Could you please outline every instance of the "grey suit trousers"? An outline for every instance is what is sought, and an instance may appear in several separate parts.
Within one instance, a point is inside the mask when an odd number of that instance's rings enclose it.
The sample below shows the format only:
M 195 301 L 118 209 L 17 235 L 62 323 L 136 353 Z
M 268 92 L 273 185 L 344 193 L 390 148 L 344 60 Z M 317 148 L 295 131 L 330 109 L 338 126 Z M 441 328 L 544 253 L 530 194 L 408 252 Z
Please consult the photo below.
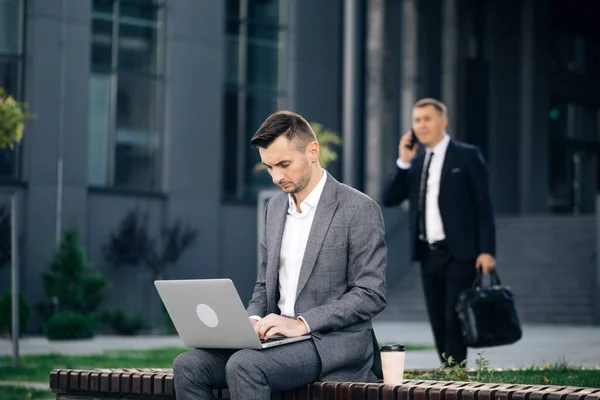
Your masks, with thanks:
M 261 350 L 232 350 L 192 349 L 178 356 L 173 363 L 175 392 L 177 400 L 208 399 L 215 399 L 212 390 L 228 387 L 231 399 L 270 399 L 271 392 L 290 390 L 317 381 L 321 372 L 321 362 L 313 340 L 306 340 Z

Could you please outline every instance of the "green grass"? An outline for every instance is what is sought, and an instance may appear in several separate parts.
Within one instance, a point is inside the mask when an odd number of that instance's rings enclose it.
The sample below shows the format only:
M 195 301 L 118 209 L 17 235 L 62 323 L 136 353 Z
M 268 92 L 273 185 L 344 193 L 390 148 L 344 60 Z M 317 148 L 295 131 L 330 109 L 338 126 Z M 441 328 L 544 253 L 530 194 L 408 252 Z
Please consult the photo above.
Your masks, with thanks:
M 547 385 L 590 387 L 600 388 L 600 370 L 571 369 L 558 371 L 554 370 L 530 370 L 508 371 L 496 371 L 483 375 L 483 379 L 479 379 L 479 381 L 488 382 L 518 384 Z M 450 380 L 438 373 L 430 373 L 409 373 L 405 374 L 405 379 Z M 474 373 L 469 373 L 469 381 L 478 381 Z
M 99 355 L 72 356 L 68 355 L 51 355 L 25 356 L 21 357 L 20 368 L 12 368 L 12 357 L 0 357 L 0 380 L 36 381 L 47 382 L 51 370 L 60 368 L 67 369 L 119 368 L 171 368 L 174 357 L 187 350 L 183 348 L 164 348 L 160 349 L 135 351 L 109 351 Z M 432 348 L 429 346 L 416 344 L 406 346 L 408 351 L 427 350 Z
M 0 386 L 0 399 L 5 400 L 47 400 L 54 399 L 57 397 L 49 390 L 35 390 L 27 388 L 20 387 L 4 386 Z
M 100 355 L 69 356 L 57 355 L 22 356 L 20 368 L 12 368 L 12 357 L 0 357 L 0 380 L 8 380 L 38 382 L 48 382 L 50 371 L 57 368 L 70 369 L 119 368 L 171 368 L 174 357 L 187 350 L 183 348 L 164 348 L 160 349 L 137 351 L 109 351 Z M 476 372 L 469 372 L 468 379 L 458 379 L 454 376 L 452 371 L 443 371 L 439 369 L 430 371 L 407 371 L 405 375 L 407 379 L 456 380 L 524 384 L 559 385 L 590 387 L 600 387 L 600 369 L 592 370 L 581 369 L 563 362 L 545 366 L 524 368 L 517 371 L 496 371 L 480 368 L 479 378 Z M 0 399 L 42 399 L 48 397 L 41 397 L 45 392 L 38 392 L 23 388 L 8 388 L 0 386 Z M 424 345 L 406 345 L 409 351 L 426 350 L 432 347 Z
M 66 369 L 122 368 L 171 368 L 174 357 L 187 350 L 182 348 L 166 348 L 153 350 L 133 351 L 109 351 L 99 355 L 74 356 L 66 355 L 56 355 L 22 356 L 19 368 L 12 368 L 12 357 L 0 357 L 0 380 L 10 380 L 27 381 L 48 382 L 50 370 L 61 368 Z
M 484 362 L 468 372 L 468 377 L 465 377 L 464 372 L 457 369 L 438 369 L 430 371 L 408 371 L 405 375 L 405 379 L 448 380 L 464 380 L 488 383 L 488 382 L 514 384 L 549 385 L 589 387 L 600 388 L 600 369 L 586 369 L 569 364 L 563 361 L 552 364 L 548 364 L 541 366 L 534 366 L 512 370 L 495 371 L 487 367 L 487 362 L 484 358 L 480 358 Z

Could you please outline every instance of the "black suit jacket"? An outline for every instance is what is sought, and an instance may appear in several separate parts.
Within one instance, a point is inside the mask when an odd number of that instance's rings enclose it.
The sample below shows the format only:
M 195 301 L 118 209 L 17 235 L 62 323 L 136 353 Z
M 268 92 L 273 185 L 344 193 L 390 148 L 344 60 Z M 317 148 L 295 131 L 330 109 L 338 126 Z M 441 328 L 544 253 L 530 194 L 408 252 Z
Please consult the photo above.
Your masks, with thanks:
M 474 260 L 480 253 L 488 253 L 495 256 L 495 224 L 489 190 L 487 167 L 480 151 L 477 147 L 450 140 L 446 152 L 442 170 L 438 202 L 447 243 L 454 258 L 461 260 Z M 396 166 L 389 176 L 383 190 L 382 201 L 384 206 L 396 206 L 408 198 L 410 205 L 410 236 L 413 261 L 421 259 L 417 246 L 417 208 L 422 169 L 425 155 L 421 154 L 414 159 L 407 171 Z

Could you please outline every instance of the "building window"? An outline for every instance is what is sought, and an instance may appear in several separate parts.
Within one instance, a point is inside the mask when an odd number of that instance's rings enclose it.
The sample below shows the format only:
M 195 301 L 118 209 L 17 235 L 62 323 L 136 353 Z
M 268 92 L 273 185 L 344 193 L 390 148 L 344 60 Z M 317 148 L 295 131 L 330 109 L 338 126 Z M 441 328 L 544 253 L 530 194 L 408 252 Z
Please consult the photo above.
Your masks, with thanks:
M 259 190 L 273 186 L 267 172 L 255 173 L 253 168 L 260 160 L 257 151 L 250 148 L 249 142 L 252 135 L 268 115 L 284 107 L 286 100 L 286 83 L 285 68 L 286 64 L 285 43 L 287 36 L 286 0 L 227 0 L 226 11 L 226 71 L 224 117 L 225 152 L 224 157 L 224 192 L 226 200 L 245 201 L 255 201 Z
M 22 0 L 0 0 L 0 86 L 9 94 L 18 99 L 22 99 L 22 56 L 24 27 L 23 9 L 24 5 Z M 19 177 L 19 149 L 11 150 L 5 149 L 0 151 L 0 179 L 15 179 Z
M 163 135 L 164 39 L 164 0 L 93 0 L 92 29 L 89 122 L 89 154 L 88 181 L 90 185 L 149 190 L 159 190 L 161 185 L 160 179 Z
M 585 214 L 595 213 L 598 189 L 600 153 L 600 102 L 596 105 L 582 104 L 566 101 L 560 98 L 552 97 L 549 118 L 550 133 L 549 204 L 552 213 Z

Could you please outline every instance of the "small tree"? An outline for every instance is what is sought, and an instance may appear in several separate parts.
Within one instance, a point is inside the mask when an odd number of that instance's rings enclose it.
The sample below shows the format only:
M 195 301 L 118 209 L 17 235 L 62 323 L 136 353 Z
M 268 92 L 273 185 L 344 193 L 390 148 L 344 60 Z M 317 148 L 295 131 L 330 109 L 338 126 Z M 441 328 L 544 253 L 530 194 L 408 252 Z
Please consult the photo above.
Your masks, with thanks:
M 137 208 L 129 211 L 120 223 L 115 233 L 111 233 L 108 242 L 103 248 L 106 260 L 110 264 L 116 267 L 127 265 L 132 266 L 142 265 L 152 271 L 152 280 L 165 279 L 168 265 L 175 265 L 187 249 L 196 241 L 198 234 L 196 230 L 184 225 L 179 219 L 171 225 L 166 225 L 161 229 L 160 240 L 160 245 L 157 244 L 158 240 L 150 236 L 148 229 L 148 212 L 143 213 Z M 168 331 L 172 333 L 174 329 L 169 316 L 165 312 L 164 305 L 160 304 L 163 311 L 163 320 Z M 155 307 L 151 307 L 151 315 L 154 316 Z
M 9 149 L 14 149 L 15 145 L 19 144 L 22 138 L 26 120 L 33 116 L 27 112 L 28 107 L 27 103 L 19 102 L 5 92 L 4 89 L 0 88 L 0 149 L 11 148 Z
M 167 225 L 161 229 L 160 245 L 157 245 L 158 240 L 152 238 L 148 232 L 148 214 L 142 212 L 137 208 L 128 212 L 128 213 L 120 223 L 116 233 L 111 233 L 108 244 L 103 249 L 107 262 L 115 266 L 128 265 L 134 266 L 143 265 L 151 270 L 154 280 L 164 278 L 168 265 L 175 265 L 187 249 L 196 241 L 198 234 L 197 230 L 184 225 L 179 219 L 171 225 Z
M 49 269 L 42 272 L 43 288 L 47 301 L 44 308 L 51 313 L 57 308 L 61 311 L 85 315 L 93 315 L 99 308 L 104 298 L 104 294 L 108 287 L 108 283 L 99 273 L 92 270 L 79 243 L 79 236 L 76 230 L 66 230 L 59 246 L 55 253 Z
M 148 231 L 148 213 L 142 213 L 137 208 L 128 212 L 120 223 L 116 233 L 110 233 L 109 242 L 103 248 L 106 261 L 113 266 L 129 265 L 136 266 L 144 262 L 146 251 L 154 246 L 153 240 L 150 237 Z

